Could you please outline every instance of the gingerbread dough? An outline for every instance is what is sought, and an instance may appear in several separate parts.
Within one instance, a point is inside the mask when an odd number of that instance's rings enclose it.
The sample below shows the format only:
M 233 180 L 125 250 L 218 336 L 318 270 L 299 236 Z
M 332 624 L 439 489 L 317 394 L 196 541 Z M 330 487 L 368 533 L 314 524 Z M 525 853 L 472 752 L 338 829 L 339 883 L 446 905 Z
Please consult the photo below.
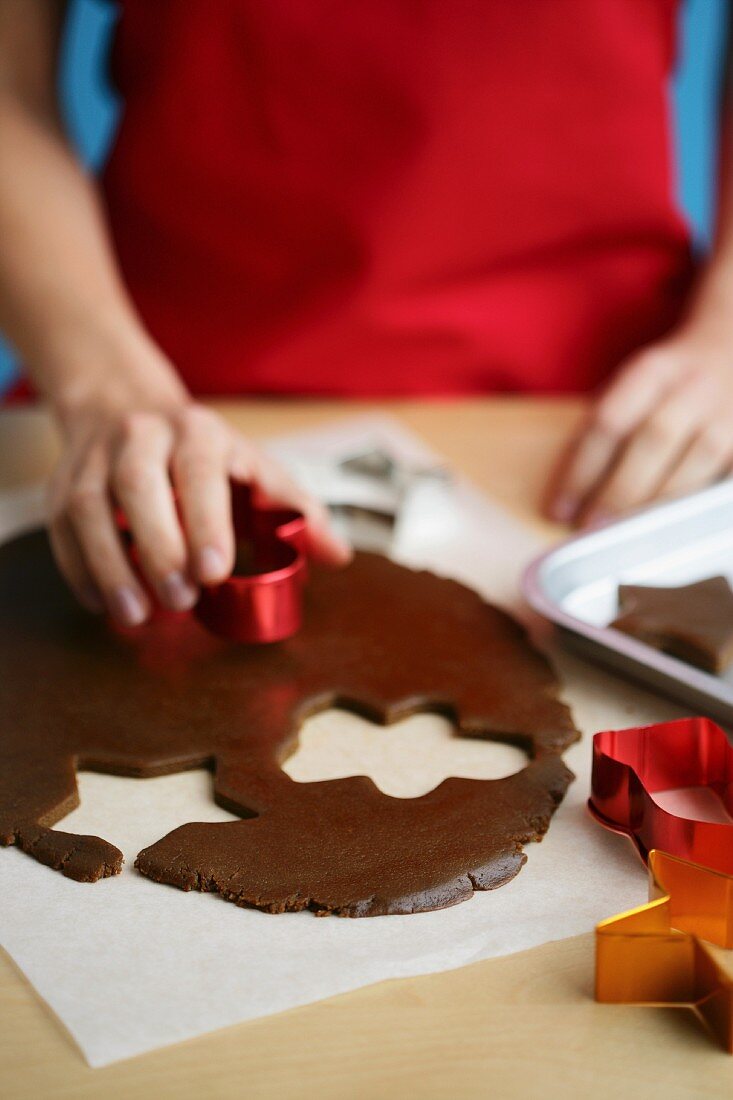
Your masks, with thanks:
M 619 616 L 611 626 L 640 640 L 653 647 L 709 672 L 720 673 L 733 661 L 733 591 L 725 577 L 718 576 L 684 586 L 674 587 L 619 586 Z
M 274 912 L 305 909 L 350 916 L 415 912 L 449 905 L 509 881 L 524 863 L 522 844 L 541 838 L 572 777 L 560 754 L 578 736 L 550 669 L 514 621 L 456 582 L 408 570 L 378 555 L 360 554 L 341 572 L 312 571 L 306 595 L 305 626 L 297 636 L 274 646 L 241 646 L 213 637 L 189 615 L 161 614 L 142 629 L 121 632 L 79 610 L 55 569 L 44 532 L 34 532 L 0 547 L 0 745 L 0 838 L 72 878 L 88 882 L 120 871 L 122 854 L 103 839 L 69 835 L 50 828 L 78 803 L 75 772 L 83 768 L 143 778 L 206 765 L 213 770 L 216 802 L 241 815 L 242 821 L 184 825 L 139 853 L 137 867 L 152 879 L 181 887 L 216 891 L 228 900 Z M 331 706 L 344 707 L 387 724 L 417 710 L 436 710 L 455 718 L 460 735 L 512 741 L 528 751 L 529 764 L 517 774 L 494 782 L 452 778 L 415 800 L 390 798 L 365 777 L 301 784 L 290 779 L 279 766 L 296 745 L 298 728 L 308 715 Z

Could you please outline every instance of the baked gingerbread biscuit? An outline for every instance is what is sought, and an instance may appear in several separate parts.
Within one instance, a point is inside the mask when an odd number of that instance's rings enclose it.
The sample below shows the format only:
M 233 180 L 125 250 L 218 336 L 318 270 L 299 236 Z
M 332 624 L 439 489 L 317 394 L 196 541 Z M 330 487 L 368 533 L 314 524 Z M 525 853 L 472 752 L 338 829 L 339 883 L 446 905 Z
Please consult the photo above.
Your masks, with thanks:
M 677 587 L 650 587 L 631 585 L 619 585 L 619 617 L 611 623 L 612 627 L 632 636 L 657 649 L 706 671 L 716 673 L 723 672 L 733 659 L 733 591 L 725 577 L 717 576 L 688 585 Z

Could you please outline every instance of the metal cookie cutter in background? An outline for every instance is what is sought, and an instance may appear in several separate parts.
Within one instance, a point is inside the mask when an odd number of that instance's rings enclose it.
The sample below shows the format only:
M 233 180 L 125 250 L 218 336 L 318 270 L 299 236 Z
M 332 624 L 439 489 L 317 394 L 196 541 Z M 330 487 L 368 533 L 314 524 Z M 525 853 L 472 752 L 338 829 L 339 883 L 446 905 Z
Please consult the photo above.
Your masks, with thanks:
M 255 643 L 277 642 L 293 635 L 301 627 L 303 590 L 307 575 L 306 546 L 306 521 L 302 514 L 291 510 L 260 508 L 254 503 L 251 488 L 247 485 L 232 483 L 232 507 L 237 553 L 233 575 L 221 584 L 204 588 L 194 611 L 195 616 L 213 633 L 238 642 Z
M 633 839 L 644 860 L 653 848 L 727 874 L 733 874 L 733 750 L 723 730 L 709 719 L 691 718 L 644 727 L 597 733 L 593 739 L 593 763 L 589 809 L 601 824 Z M 704 815 L 718 820 L 701 820 L 671 812 L 662 805 L 661 792 L 692 789 L 709 796 L 715 813 Z
M 409 464 L 394 458 L 379 446 L 340 461 L 341 470 L 364 479 L 370 478 L 395 495 L 394 517 L 390 539 L 385 549 L 389 552 L 399 547 L 405 535 L 412 546 L 419 541 L 429 545 L 453 531 L 455 522 L 454 507 L 455 484 L 447 466 L 436 464 Z
M 389 444 L 383 444 L 378 436 L 357 449 L 334 454 L 282 453 L 278 455 L 299 483 L 328 506 L 335 529 L 356 548 L 390 554 L 406 533 L 413 545 L 417 539 L 431 544 L 435 539 L 453 531 L 456 523 L 454 501 L 455 483 L 447 467 L 427 462 L 408 462 L 394 454 Z
M 649 854 L 649 877 L 650 899 L 648 903 L 599 923 L 596 929 L 596 1000 L 605 1003 L 687 1007 L 696 1011 L 728 1053 L 733 1053 L 733 981 L 708 944 L 733 948 L 733 877 L 678 859 L 663 852 L 652 850 Z

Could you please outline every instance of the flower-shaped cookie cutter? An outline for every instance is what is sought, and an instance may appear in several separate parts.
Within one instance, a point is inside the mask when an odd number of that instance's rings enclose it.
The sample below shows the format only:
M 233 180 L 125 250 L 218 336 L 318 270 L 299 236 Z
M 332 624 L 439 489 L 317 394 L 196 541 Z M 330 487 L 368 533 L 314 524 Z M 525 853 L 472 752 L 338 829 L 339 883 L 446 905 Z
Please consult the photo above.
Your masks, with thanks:
M 595 993 L 597 1002 L 690 1008 L 696 1011 L 728 1053 L 733 1053 L 733 980 L 708 944 L 730 949 L 733 945 L 733 877 L 680 859 L 653 849 L 649 854 L 649 902 L 599 923 L 596 929 L 596 960 Z
M 632 838 L 645 862 L 652 848 L 727 874 L 733 874 L 733 749 L 722 729 L 710 720 L 698 717 L 641 727 L 597 733 L 593 739 L 593 764 L 589 808 L 601 825 Z M 730 814 L 731 821 L 700 820 L 671 812 L 662 806 L 657 796 L 663 791 L 707 787 L 719 800 L 722 818 Z
M 203 588 L 193 612 L 201 623 L 214 633 L 234 641 L 249 643 L 268 643 L 280 641 L 296 633 L 302 624 L 303 589 L 307 578 L 306 519 L 297 511 L 258 506 L 249 485 L 232 483 L 232 511 L 237 550 L 234 573 L 223 583 Z
M 231 505 L 236 547 L 236 559 L 232 575 L 222 583 L 203 587 L 193 613 L 211 632 L 234 641 L 250 643 L 277 642 L 295 634 L 301 626 L 303 589 L 307 576 L 307 546 L 306 518 L 295 510 L 258 506 L 251 485 L 231 482 Z M 138 555 L 124 512 L 117 510 L 116 521 L 133 563 L 137 565 Z

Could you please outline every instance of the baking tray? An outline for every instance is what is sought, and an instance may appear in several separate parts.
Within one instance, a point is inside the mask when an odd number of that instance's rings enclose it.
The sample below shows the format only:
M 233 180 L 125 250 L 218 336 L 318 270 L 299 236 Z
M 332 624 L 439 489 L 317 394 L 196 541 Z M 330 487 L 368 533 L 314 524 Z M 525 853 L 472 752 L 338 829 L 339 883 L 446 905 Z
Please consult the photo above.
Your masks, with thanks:
M 531 607 L 556 625 L 568 647 L 688 704 L 691 710 L 733 727 L 733 667 L 721 675 L 708 674 L 609 627 L 609 623 L 617 616 L 617 588 L 622 583 L 662 586 L 682 585 L 721 574 L 733 584 L 733 480 L 726 480 L 704 491 L 654 506 L 566 541 L 533 561 L 524 573 L 523 592 Z

